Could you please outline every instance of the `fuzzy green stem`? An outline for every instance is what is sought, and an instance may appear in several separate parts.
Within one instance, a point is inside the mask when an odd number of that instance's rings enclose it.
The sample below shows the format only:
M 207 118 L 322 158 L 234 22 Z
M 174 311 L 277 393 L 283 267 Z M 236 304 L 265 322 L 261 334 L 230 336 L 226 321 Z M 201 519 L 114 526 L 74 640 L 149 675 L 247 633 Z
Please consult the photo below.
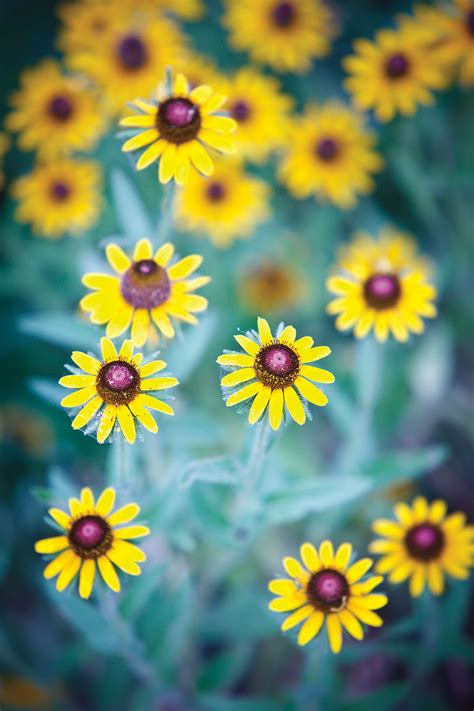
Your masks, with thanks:
M 162 244 L 170 239 L 174 223 L 176 208 L 176 201 L 178 193 L 178 187 L 174 180 L 164 186 L 164 192 L 162 200 L 160 213 L 158 221 L 157 231 L 158 243 Z

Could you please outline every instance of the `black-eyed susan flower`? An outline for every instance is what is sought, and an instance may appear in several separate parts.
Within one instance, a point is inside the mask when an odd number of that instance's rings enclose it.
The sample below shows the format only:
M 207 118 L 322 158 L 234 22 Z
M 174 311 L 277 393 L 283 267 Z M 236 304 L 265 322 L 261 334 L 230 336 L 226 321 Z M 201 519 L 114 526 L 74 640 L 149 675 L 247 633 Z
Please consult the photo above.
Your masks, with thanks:
M 269 208 L 270 188 L 267 183 L 246 173 L 240 161 L 227 161 L 219 160 L 215 165 L 214 175 L 205 181 L 196 173 L 192 174 L 180 193 L 177 202 L 177 215 L 178 223 L 184 230 L 206 233 L 215 245 L 221 247 L 229 246 L 234 239 L 249 237 L 257 226 L 269 216 L 270 212 Z
M 100 444 L 105 442 L 115 429 L 122 431 L 124 438 L 132 445 L 136 438 L 135 419 L 146 429 L 155 434 L 159 428 L 149 409 L 173 416 L 173 410 L 169 404 L 149 394 L 153 391 L 164 390 L 175 386 L 179 383 L 175 377 L 155 376 L 167 366 L 163 360 L 154 360 L 143 364 L 143 355 L 139 353 L 133 355 L 133 343 L 125 339 L 118 353 L 111 340 L 105 337 L 101 341 L 101 360 L 88 354 L 77 351 L 73 352 L 71 358 L 80 369 L 71 369 L 73 374 L 62 377 L 59 382 L 62 386 L 76 390 L 61 400 L 61 405 L 66 408 L 80 408 L 72 422 L 73 429 L 84 429 L 86 434 L 94 434 Z
M 237 2 L 227 0 L 224 22 L 230 33 L 229 41 L 234 49 L 249 52 L 253 60 L 270 66 L 278 71 L 303 73 L 309 70 L 314 59 L 329 54 L 331 41 L 335 34 L 335 25 L 332 13 L 321 0 L 255 0 L 241 0 Z
M 125 153 L 147 147 L 138 160 L 136 166 L 137 170 L 142 170 L 159 159 L 159 169 L 158 176 L 161 183 L 167 183 L 173 179 L 179 184 L 184 184 L 189 177 L 191 166 L 204 175 L 209 176 L 213 171 L 213 161 L 205 147 L 210 147 L 222 153 L 235 153 L 235 145 L 231 135 L 236 129 L 236 122 L 232 118 L 215 113 L 225 104 L 226 96 L 214 92 L 208 85 L 202 85 L 190 90 L 187 80 L 183 74 L 178 74 L 171 93 L 161 100 L 150 102 L 136 100 L 132 103 L 140 114 L 126 117 L 119 122 L 121 126 L 136 129 L 135 135 L 127 140 L 121 148 Z
M 443 594 L 445 575 L 461 580 L 468 579 L 470 569 L 474 564 L 474 526 L 466 524 L 466 515 L 460 511 L 447 515 L 447 504 L 442 500 L 437 500 L 429 504 L 425 498 L 420 496 L 415 499 L 411 506 L 402 502 L 396 504 L 394 508 L 396 520 L 378 519 L 373 524 L 373 529 L 381 538 L 371 543 L 370 549 L 373 553 L 382 554 L 376 565 L 377 572 L 388 575 L 389 582 L 396 584 L 409 580 L 409 592 L 414 597 L 421 595 L 427 584 L 432 594 L 437 595 Z
M 135 503 L 129 503 L 113 512 L 116 494 L 114 488 L 106 488 L 95 502 L 91 488 L 86 487 L 81 490 L 80 498 L 69 498 L 69 512 L 56 508 L 50 508 L 48 512 L 53 522 L 63 530 L 63 534 L 36 541 L 35 552 L 46 555 L 58 554 L 47 565 L 43 574 L 46 579 L 57 577 L 56 588 L 61 592 L 66 589 L 79 574 L 78 592 L 82 598 L 88 599 L 92 593 L 97 567 L 106 585 L 116 593 L 122 588 L 116 568 L 130 575 L 141 575 L 140 563 L 146 560 L 146 554 L 129 540 L 149 535 L 150 531 L 148 527 L 134 523 L 128 526 L 140 512 L 140 507 Z
M 281 263 L 267 259 L 258 264 L 245 270 L 239 280 L 238 289 L 240 299 L 246 310 L 254 314 L 263 313 L 283 313 L 293 308 L 300 303 L 306 290 L 305 278 L 299 272 L 287 263 Z
M 382 576 L 372 576 L 361 580 L 374 564 L 370 558 L 364 558 L 350 564 L 352 545 L 344 542 L 334 553 L 333 544 L 327 539 L 320 544 L 319 551 L 310 543 L 304 543 L 300 549 L 303 565 L 294 557 L 283 558 L 284 569 L 290 578 L 273 579 L 268 586 L 271 592 L 279 596 L 269 603 L 270 610 L 277 612 L 291 612 L 280 627 L 284 632 L 303 622 L 298 634 L 297 640 L 299 645 L 305 645 L 317 635 L 325 622 L 331 651 L 336 654 L 341 650 L 344 629 L 356 640 L 363 640 L 364 632 L 361 623 L 376 627 L 383 625 L 383 619 L 374 611 L 385 606 L 389 600 L 385 594 L 372 592 L 383 580 Z
M 336 326 L 339 330 L 353 329 L 356 338 L 364 338 L 373 329 L 376 339 L 385 342 L 390 332 L 399 341 L 407 341 L 410 333 L 421 334 L 424 330 L 423 318 L 434 318 L 437 312 L 433 302 L 436 297 L 436 289 L 427 280 L 428 264 L 417 255 L 415 245 L 411 238 L 390 228 L 385 228 L 376 239 L 364 232 L 357 233 L 352 243 L 341 250 L 336 273 L 327 280 L 327 289 L 337 296 L 327 307 L 328 314 L 337 315 Z
M 240 334 L 233 336 L 246 353 L 228 352 L 218 357 L 217 362 L 227 369 L 233 369 L 221 379 L 221 386 L 232 391 L 225 402 L 228 407 L 253 399 L 247 416 L 249 423 L 253 425 L 262 417 L 268 408 L 269 422 L 273 430 L 278 430 L 282 422 L 286 410 L 297 424 L 303 425 L 306 419 L 306 411 L 302 399 L 318 406 L 325 406 L 329 399 L 314 383 L 334 383 L 334 375 L 328 371 L 308 364 L 328 356 L 332 350 L 326 346 L 314 346 L 313 338 L 307 336 L 296 339 L 296 329 L 292 326 L 287 326 L 273 336 L 268 322 L 262 318 L 258 318 L 258 334 L 252 330 L 245 335 Z
M 352 95 L 354 102 L 359 109 L 366 110 L 373 109 L 377 120 L 384 122 L 392 120 L 397 113 L 407 116 L 413 115 L 419 105 L 431 105 L 434 100 L 432 91 L 443 87 L 447 80 L 440 62 L 436 60 L 436 55 L 427 49 L 425 31 L 416 32 L 402 27 L 395 30 L 382 30 L 377 33 L 374 42 L 364 39 L 354 41 L 355 55 L 347 57 L 343 60 L 343 65 L 349 76 L 345 82 L 345 87 Z
M 356 204 L 358 195 L 370 193 L 374 188 L 372 174 L 380 170 L 383 165 L 382 156 L 374 150 L 376 136 L 365 128 L 363 116 L 337 102 L 332 101 L 320 106 L 309 104 L 303 116 L 295 119 L 291 133 L 287 151 L 280 166 L 279 177 L 294 197 L 301 199 L 313 195 L 319 199 L 331 202 L 341 208 L 348 209 Z
M 279 84 L 275 78 L 267 76 L 252 67 L 244 67 L 218 86 L 228 98 L 227 104 L 230 116 L 236 121 L 238 128 L 235 137 L 235 141 L 238 154 L 251 162 L 260 163 L 264 162 L 272 152 L 287 144 L 290 124 L 289 114 L 293 107 L 293 99 L 281 92 Z
M 100 164 L 89 161 L 81 161 L 64 158 L 45 164 L 38 164 L 31 173 L 20 178 L 13 183 L 11 193 L 18 202 L 15 217 L 19 222 L 30 223 L 33 233 L 38 236 L 49 238 L 58 238 L 68 234 L 79 234 L 96 224 L 102 203 L 101 193 L 102 181 Z
M 106 335 L 112 339 L 120 336 L 131 327 L 131 338 L 135 346 L 143 346 L 147 340 L 157 341 L 156 327 L 167 338 L 174 338 L 175 332 L 171 319 L 192 324 L 198 323 L 195 313 L 206 310 L 208 303 L 205 298 L 192 292 L 210 282 L 209 277 L 203 276 L 190 277 L 202 263 L 201 255 L 190 255 L 170 265 L 175 250 L 171 243 L 165 243 L 154 252 L 149 239 L 141 239 L 135 246 L 132 260 L 117 244 L 109 244 L 106 249 L 107 259 L 115 274 L 88 273 L 82 278 L 83 284 L 95 291 L 81 299 L 81 308 L 89 313 L 92 323 L 107 324 Z
M 123 2 L 112 4 L 111 0 L 77 0 L 60 5 L 57 10 L 61 25 L 58 38 L 58 46 L 65 54 L 67 63 L 72 55 L 75 58 L 75 53 L 93 49 L 95 45 L 104 42 L 114 31 L 118 31 L 131 16 L 131 7 L 127 8 Z
M 63 74 L 57 62 L 53 60 L 45 60 L 36 67 L 22 73 L 20 89 L 12 95 L 10 102 L 14 109 L 5 118 L 5 125 L 10 131 L 19 132 L 18 144 L 21 149 L 27 151 L 36 150 L 40 157 L 50 159 L 79 150 L 89 150 L 93 148 L 105 128 L 106 123 L 103 112 L 99 108 L 96 96 L 81 78 Z
M 5 184 L 4 165 L 4 158 L 10 147 L 10 140 L 6 133 L 0 132 L 0 191 L 3 190 Z

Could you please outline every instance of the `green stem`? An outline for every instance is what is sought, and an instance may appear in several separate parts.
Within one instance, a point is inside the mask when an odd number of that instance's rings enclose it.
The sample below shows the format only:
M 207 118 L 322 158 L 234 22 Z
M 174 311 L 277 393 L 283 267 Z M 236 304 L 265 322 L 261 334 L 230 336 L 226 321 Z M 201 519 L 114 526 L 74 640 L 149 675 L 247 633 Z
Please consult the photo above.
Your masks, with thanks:
M 131 447 L 126 442 L 122 434 L 116 431 L 112 445 L 112 465 L 110 474 L 111 484 L 117 487 L 118 490 L 122 491 L 128 488 L 132 480 L 131 473 Z
M 162 244 L 168 240 L 171 234 L 174 222 L 176 207 L 176 202 L 178 191 L 178 187 L 174 180 L 164 186 L 164 191 L 158 223 L 157 230 L 158 243 Z

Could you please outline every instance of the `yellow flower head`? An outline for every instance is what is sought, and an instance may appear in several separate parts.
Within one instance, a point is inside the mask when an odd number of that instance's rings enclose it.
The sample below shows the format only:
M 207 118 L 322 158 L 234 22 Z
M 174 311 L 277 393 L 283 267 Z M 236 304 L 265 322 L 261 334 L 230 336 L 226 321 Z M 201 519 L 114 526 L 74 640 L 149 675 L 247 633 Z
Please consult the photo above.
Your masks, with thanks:
M 21 88 L 11 96 L 10 102 L 14 109 L 6 117 L 5 124 L 8 129 L 19 133 L 18 144 L 21 149 L 27 151 L 36 150 L 40 157 L 50 159 L 79 150 L 84 151 L 92 149 L 105 129 L 104 115 L 99 106 L 95 95 L 81 78 L 63 74 L 57 62 L 53 60 L 44 60 L 35 68 L 25 71 L 21 77 Z
M 72 421 L 73 429 L 84 429 L 86 434 L 94 434 L 100 444 L 105 442 L 116 426 L 117 431 L 122 431 L 124 438 L 132 445 L 136 438 L 135 419 L 148 430 L 154 433 L 158 432 L 158 425 L 148 409 L 156 410 L 167 415 L 173 415 L 174 411 L 169 404 L 150 395 L 150 391 L 164 390 L 176 386 L 179 381 L 173 377 L 156 377 L 155 374 L 165 368 L 167 364 L 161 360 L 150 361 L 142 365 L 143 354 L 139 353 L 133 355 L 133 346 L 131 340 L 125 340 L 118 353 L 110 339 L 103 337 L 101 341 L 102 360 L 78 351 L 73 352 L 71 358 L 80 369 L 71 369 L 74 374 L 62 377 L 59 382 L 62 386 L 76 390 L 61 400 L 61 405 L 66 408 L 81 408 Z
M 101 171 L 98 163 L 63 158 L 50 163 L 37 165 L 31 173 L 15 181 L 12 186 L 12 195 L 20 202 L 14 215 L 19 222 L 31 223 L 33 234 L 48 238 L 58 238 L 68 234 L 79 234 L 94 225 L 98 218 L 102 202 L 101 195 Z
M 93 50 L 95 45 L 102 43 L 107 40 L 114 32 L 118 32 L 131 17 L 131 8 L 127 8 L 123 1 L 119 5 L 111 0 L 78 0 L 60 6 L 57 11 L 62 24 L 59 34 L 58 46 L 66 54 L 66 63 L 73 57 L 73 63 L 77 60 L 76 53 L 84 51 Z
M 47 511 L 54 523 L 60 526 L 64 533 L 37 541 L 35 545 L 36 552 L 44 555 L 59 554 L 45 567 L 44 576 L 47 580 L 57 576 L 56 589 L 61 592 L 67 588 L 79 573 L 79 593 L 82 598 L 88 599 L 92 592 L 97 566 L 104 581 L 111 590 L 119 592 L 121 587 L 115 566 L 129 575 L 141 575 L 141 570 L 138 564 L 146 560 L 146 554 L 129 540 L 149 535 L 150 531 L 147 526 L 134 524 L 123 526 L 134 520 L 141 510 L 137 503 L 130 503 L 112 512 L 116 494 L 114 488 L 106 488 L 95 503 L 91 489 L 87 487 L 81 490 L 80 499 L 69 498 L 69 513 L 57 508 L 51 508 Z
M 191 175 L 179 195 L 177 211 L 178 222 L 183 229 L 196 232 L 205 232 L 217 247 L 228 247 L 234 239 L 250 236 L 257 226 L 270 215 L 269 205 L 270 191 L 269 185 L 262 180 L 246 173 L 240 162 L 219 160 L 216 164 L 212 177 L 205 181 L 196 173 Z
M 421 334 L 425 328 L 421 317 L 434 318 L 437 312 L 432 302 L 436 296 L 436 290 L 427 280 L 427 264 L 416 255 L 415 245 L 409 237 L 390 229 L 384 229 L 377 240 L 366 233 L 358 233 L 351 244 L 341 251 L 337 274 L 327 280 L 327 289 L 337 296 L 327 307 L 328 314 L 337 315 L 336 326 L 339 330 L 354 329 L 355 338 L 364 338 L 373 329 L 377 340 L 385 341 L 390 331 L 398 341 L 407 341 L 410 332 Z
M 417 497 L 410 506 L 402 502 L 395 504 L 394 511 L 397 521 L 382 519 L 376 520 L 373 525 L 374 532 L 383 537 L 370 544 L 370 549 L 373 553 L 382 554 L 376 566 L 377 573 L 388 574 L 388 580 L 392 583 L 397 584 L 409 579 L 409 592 L 414 597 L 421 595 L 427 583 L 432 595 L 443 594 L 445 574 L 454 578 L 463 580 L 469 578 L 469 568 L 474 565 L 474 526 L 466 524 L 466 515 L 460 511 L 446 516 L 447 506 L 443 500 L 437 500 L 429 504 L 424 497 Z
M 244 67 L 233 76 L 222 83 L 222 92 L 228 96 L 228 109 L 231 117 L 237 122 L 238 130 L 235 137 L 235 141 L 238 153 L 247 160 L 256 163 L 263 163 L 273 151 L 287 144 L 290 125 L 289 114 L 293 107 L 293 98 L 281 93 L 279 83 L 275 78 L 267 76 L 252 67 Z
M 328 399 L 325 394 L 311 382 L 326 383 L 334 383 L 334 375 L 328 371 L 307 364 L 325 357 L 332 351 L 326 346 L 313 347 L 315 341 L 310 337 L 306 336 L 296 340 L 296 329 L 292 326 L 286 326 L 273 337 L 268 322 L 262 318 L 258 318 L 258 334 L 252 331 L 245 335 L 234 335 L 235 339 L 246 353 L 227 352 L 217 358 L 217 363 L 233 370 L 221 379 L 221 386 L 226 389 L 231 388 L 233 391 L 226 401 L 226 406 L 232 406 L 253 398 L 248 415 L 248 422 L 253 425 L 263 416 L 268 406 L 269 419 L 272 430 L 278 430 L 282 423 L 285 408 L 294 421 L 303 426 L 306 419 L 306 410 L 300 398 L 318 406 L 326 406 Z M 247 383 L 243 388 L 239 386 L 243 383 Z M 299 396 L 293 386 L 300 392 Z
M 179 184 L 184 184 L 189 177 L 191 165 L 206 177 L 213 173 L 213 162 L 204 145 L 226 154 L 235 153 L 235 144 L 230 136 L 236 129 L 236 122 L 230 117 L 216 114 L 226 101 L 226 96 L 215 92 L 207 85 L 202 85 L 190 90 L 187 80 L 183 74 L 177 74 L 172 94 L 154 102 L 139 100 L 133 102 L 139 114 L 122 119 L 120 125 L 134 129 L 134 136 L 126 141 L 121 149 L 126 153 L 148 146 L 135 165 L 140 171 L 160 159 L 158 176 L 161 183 L 167 183 L 173 179 Z
M 354 111 L 336 102 L 329 102 L 321 106 L 312 105 L 308 106 L 303 116 L 295 120 L 289 143 L 288 150 L 280 166 L 279 177 L 294 197 L 301 199 L 313 195 L 317 198 L 331 202 L 343 209 L 351 208 L 356 204 L 358 195 L 370 193 L 374 188 L 372 174 L 383 167 L 383 159 L 374 149 L 375 135 L 365 129 L 363 118 Z
M 271 592 L 279 596 L 269 603 L 269 609 L 276 612 L 293 612 L 283 622 L 281 629 L 286 631 L 305 621 L 299 631 L 297 640 L 299 645 L 305 645 L 319 633 L 325 621 L 331 651 L 337 654 L 341 650 L 344 628 L 354 639 L 363 640 L 364 632 L 360 622 L 379 628 L 383 623 L 382 619 L 374 610 L 384 607 L 388 601 L 387 595 L 372 592 L 383 580 L 383 576 L 373 576 L 361 581 L 374 562 L 369 558 L 363 558 L 350 565 L 352 546 L 348 543 L 342 543 L 334 554 L 332 541 L 326 540 L 321 543 L 319 551 L 310 543 L 304 543 L 300 549 L 303 565 L 294 557 L 287 557 L 283 559 L 284 568 L 291 579 L 284 578 L 272 580 L 268 586 Z
M 229 43 L 237 50 L 249 52 L 252 59 L 270 66 L 278 71 L 303 73 L 309 70 L 314 59 L 329 54 L 331 42 L 336 33 L 332 14 L 321 0 L 242 0 L 238 2 L 227 0 L 224 22 L 230 33 Z
M 239 291 L 240 299 L 247 310 L 254 314 L 259 312 L 272 313 L 282 313 L 291 309 L 301 302 L 306 290 L 305 285 L 300 274 L 288 264 L 266 260 L 251 268 L 246 269 L 239 281 Z
M 378 120 L 384 122 L 392 120 L 397 113 L 407 116 L 412 115 L 416 112 L 418 105 L 430 105 L 434 101 L 432 90 L 442 88 L 447 81 L 441 65 L 434 54 L 429 54 L 425 31 L 415 32 L 403 27 L 395 30 L 382 30 L 377 33 L 374 42 L 363 39 L 355 40 L 354 45 L 355 55 L 343 59 L 343 65 L 349 76 L 345 82 L 346 89 L 350 92 L 357 107 L 363 110 L 373 109 Z
M 207 299 L 192 292 L 210 282 L 209 276 L 197 276 L 188 278 L 202 263 L 201 255 L 190 255 L 170 265 L 175 250 L 171 243 L 165 243 L 154 253 L 149 239 L 141 239 L 136 245 L 131 260 L 117 244 L 109 244 L 105 250 L 108 262 L 116 274 L 88 273 L 83 278 L 83 284 L 95 291 L 81 299 L 81 309 L 90 312 L 90 320 L 94 323 L 107 325 L 106 333 L 108 337 L 115 338 L 121 335 L 131 326 L 131 339 L 135 346 L 143 346 L 148 339 L 157 341 L 155 325 L 166 338 L 173 338 L 176 332 L 169 317 L 195 325 L 198 321 L 194 314 L 207 309 Z

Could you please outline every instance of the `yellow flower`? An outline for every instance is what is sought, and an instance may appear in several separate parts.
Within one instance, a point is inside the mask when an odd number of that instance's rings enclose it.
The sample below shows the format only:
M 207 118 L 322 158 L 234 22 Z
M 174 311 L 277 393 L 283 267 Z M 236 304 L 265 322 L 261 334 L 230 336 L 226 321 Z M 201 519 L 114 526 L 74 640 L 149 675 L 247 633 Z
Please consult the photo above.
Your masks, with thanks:
M 35 68 L 25 71 L 21 77 L 21 88 L 12 95 L 10 102 L 14 110 L 6 116 L 5 124 L 8 129 L 19 133 L 18 144 L 21 149 L 27 151 L 36 150 L 41 158 L 50 159 L 76 151 L 84 151 L 92 149 L 100 136 L 104 132 L 106 123 L 95 96 L 82 78 L 63 74 L 57 62 L 53 60 L 44 60 Z
M 433 596 L 443 594 L 445 574 L 457 579 L 463 580 L 469 578 L 469 568 L 474 565 L 474 526 L 466 524 L 466 515 L 460 511 L 446 516 L 447 506 L 443 500 L 437 500 L 429 504 L 424 497 L 417 497 L 410 506 L 402 502 L 395 504 L 394 511 L 397 520 L 379 519 L 373 523 L 374 532 L 383 537 L 373 542 L 370 546 L 372 553 L 383 554 L 376 566 L 377 571 L 384 574 L 389 573 L 388 580 L 392 583 L 397 584 L 409 579 L 409 590 L 412 597 L 420 597 L 427 584 Z
M 5 183 L 5 177 L 3 168 L 4 164 L 4 158 L 10 147 L 10 140 L 8 136 L 4 133 L 0 131 L 0 191 L 3 190 Z
M 228 247 L 235 238 L 248 237 L 256 227 L 270 215 L 269 205 L 270 189 L 267 183 L 258 178 L 246 174 L 240 162 L 229 162 L 220 160 L 216 165 L 212 177 L 205 181 L 196 173 L 192 174 L 178 197 L 177 217 L 179 225 L 185 230 L 206 233 L 216 246 Z
M 238 130 L 235 137 L 235 141 L 238 153 L 250 162 L 263 163 L 273 151 L 287 144 L 290 124 L 289 115 L 294 103 L 292 98 L 280 92 L 280 87 L 278 82 L 275 78 L 266 76 L 252 67 L 244 67 L 233 76 L 222 83 L 222 91 L 228 98 L 228 109 L 231 117 L 237 122 Z
M 421 317 L 432 318 L 436 316 L 436 309 L 432 302 L 436 295 L 436 290 L 427 280 L 427 264 L 417 257 L 414 243 L 408 236 L 388 228 L 382 231 L 378 240 L 363 232 L 357 233 L 352 243 L 341 251 L 338 267 L 340 273 L 327 279 L 327 289 L 337 296 L 327 307 L 328 314 L 337 315 L 336 326 L 339 330 L 354 329 L 355 338 L 364 338 L 373 329 L 377 340 L 385 341 L 390 331 L 398 341 L 407 341 L 410 332 L 420 334 L 425 330 Z
M 358 108 L 364 110 L 373 109 L 378 120 L 384 122 L 392 120 L 397 113 L 407 116 L 413 115 L 419 105 L 431 105 L 434 100 L 432 90 L 442 88 L 447 81 L 441 65 L 434 55 L 428 52 L 425 31 L 415 32 L 403 27 L 396 30 L 382 30 L 377 33 L 374 42 L 363 39 L 355 40 L 354 45 L 355 55 L 347 57 L 343 60 L 343 65 L 349 76 L 345 82 L 346 89 L 352 94 L 354 102 Z
M 373 190 L 374 184 L 371 174 L 383 168 L 383 159 L 374 149 L 375 135 L 365 129 L 362 116 L 334 101 L 321 106 L 309 105 L 303 116 L 295 120 L 287 154 L 281 163 L 279 177 L 294 197 L 301 199 L 313 194 L 317 198 L 331 202 L 344 210 L 355 206 L 358 194 L 367 194 Z
M 224 22 L 230 33 L 229 43 L 237 50 L 249 52 L 253 60 L 269 65 L 278 71 L 303 73 L 309 70 L 314 59 L 328 54 L 330 50 L 330 42 L 336 33 L 332 14 L 321 0 L 258 0 L 242 0 L 238 2 L 227 0 Z
M 186 48 L 185 48 L 175 67 L 177 73 L 183 73 L 186 77 L 191 88 L 195 88 L 198 86 L 205 84 L 213 87 L 220 86 L 225 80 L 218 70 L 213 60 L 206 56 Z
M 268 407 L 270 426 L 276 431 L 281 426 L 285 408 L 296 423 L 303 425 L 306 419 L 306 409 L 302 401 L 307 401 L 318 406 L 326 406 L 328 399 L 325 394 L 311 382 L 326 383 L 334 383 L 334 375 L 328 371 L 307 364 L 325 357 L 332 351 L 326 346 L 313 347 L 315 341 L 310 337 L 306 336 L 296 340 L 296 329 L 292 326 L 286 326 L 274 337 L 266 320 L 258 317 L 258 333 L 250 332 L 246 335 L 234 335 L 235 339 L 246 353 L 227 352 L 217 358 L 217 362 L 224 367 L 229 367 L 233 370 L 222 378 L 220 386 L 234 390 L 225 403 L 229 407 L 253 399 L 248 415 L 248 420 L 251 425 L 255 424 L 264 414 Z M 300 391 L 298 395 L 293 385 Z M 239 387 L 243 383 L 247 384 L 243 387 Z
M 141 575 L 139 563 L 146 560 L 146 554 L 129 540 L 149 535 L 150 531 L 147 526 L 134 524 L 123 526 L 134 520 L 141 510 L 137 503 L 129 503 L 112 512 L 116 494 L 114 488 L 106 488 L 95 503 L 91 489 L 86 487 L 81 490 L 80 500 L 76 498 L 69 498 L 69 513 L 57 508 L 50 508 L 48 512 L 51 518 L 64 532 L 60 535 L 43 539 L 36 542 L 35 549 L 37 553 L 49 555 L 59 553 L 46 567 L 43 574 L 47 580 L 57 576 L 56 589 L 61 592 L 66 589 L 79 573 L 79 593 L 82 598 L 88 599 L 92 592 L 97 566 L 104 581 L 111 590 L 118 593 L 121 588 L 120 581 L 114 566 L 131 575 Z
M 341 651 L 344 628 L 354 639 L 363 640 L 364 634 L 361 622 L 370 626 L 379 627 L 383 624 L 381 617 L 373 611 L 385 606 L 389 600 L 385 594 L 371 592 L 383 581 L 383 576 L 373 576 L 361 580 L 372 566 L 373 562 L 370 558 L 363 558 L 350 565 L 353 545 L 344 542 L 334 553 L 333 544 L 327 539 L 320 544 L 319 551 L 310 543 L 304 543 L 300 549 L 303 565 L 294 557 L 284 557 L 283 565 L 290 578 L 273 579 L 268 586 L 270 591 L 279 596 L 269 603 L 269 609 L 276 612 L 291 612 L 280 628 L 286 631 L 305 621 L 299 631 L 297 640 L 299 645 L 305 645 L 318 635 L 325 621 L 330 648 L 335 655 Z
M 77 52 L 94 49 L 94 46 L 103 42 L 109 38 L 113 32 L 120 31 L 126 21 L 131 18 L 131 8 L 126 8 L 122 1 L 119 5 L 111 0 L 77 0 L 60 6 L 57 12 L 62 24 L 59 34 L 58 46 L 66 55 L 66 62 Z
M 123 334 L 131 326 L 131 339 L 135 346 L 143 346 L 148 339 L 157 340 L 154 324 L 166 338 L 173 338 L 176 333 L 169 317 L 194 325 L 198 323 L 195 313 L 206 310 L 208 303 L 205 298 L 192 292 L 208 283 L 210 279 L 205 276 L 195 276 L 189 280 L 190 275 L 203 263 L 201 255 L 190 255 L 170 265 L 175 250 L 171 243 L 164 243 L 154 254 L 149 239 L 141 239 L 135 246 L 132 261 L 119 246 L 112 243 L 107 246 L 106 255 L 109 263 L 116 275 L 93 273 L 86 274 L 82 280 L 84 285 L 95 291 L 82 299 L 80 304 L 82 309 L 90 312 L 90 319 L 93 323 L 102 324 L 107 323 L 106 335 L 113 339 Z
M 201 173 L 209 177 L 213 171 L 213 162 L 204 145 L 209 146 L 223 153 L 235 153 L 235 144 L 230 135 L 236 128 L 236 123 L 232 118 L 216 114 L 226 101 L 226 96 L 215 92 L 207 85 L 198 86 L 190 91 L 187 80 L 183 74 L 177 74 L 172 93 L 155 102 L 148 102 L 138 99 L 133 102 L 139 114 L 121 119 L 120 125 L 134 129 L 135 135 L 124 143 L 122 150 L 128 152 L 148 146 L 138 160 L 136 166 L 138 171 L 143 169 L 160 159 L 158 176 L 161 183 L 167 183 L 173 179 L 179 184 L 184 184 L 189 177 L 191 165 Z
M 104 443 L 117 425 L 117 431 L 122 431 L 124 438 L 132 445 L 136 438 L 135 419 L 148 430 L 154 433 L 158 432 L 158 425 L 148 409 L 156 410 L 167 415 L 175 414 L 170 405 L 150 395 L 149 392 L 171 388 L 179 384 L 175 377 L 156 377 L 156 373 L 164 369 L 167 364 L 161 359 L 142 364 L 144 354 L 138 353 L 133 356 L 133 346 L 131 340 L 125 340 L 118 354 L 111 339 L 103 337 L 101 341 L 102 360 L 78 351 L 73 352 L 71 358 L 80 370 L 74 368 L 74 374 L 62 377 L 59 382 L 63 387 L 77 389 L 61 400 L 61 405 L 66 408 L 81 408 L 72 421 L 73 430 L 85 428 L 85 434 L 95 433 L 98 443 Z
M 75 161 L 67 158 L 36 166 L 31 173 L 18 179 L 12 186 L 12 195 L 20 202 L 14 215 L 19 222 L 31 223 L 32 230 L 35 235 L 50 238 L 58 238 L 66 234 L 79 234 L 92 226 L 97 220 L 102 202 L 101 197 L 101 172 L 99 164 L 93 162 Z
M 254 314 L 261 312 L 270 313 L 281 313 L 295 307 L 301 300 L 306 290 L 300 274 L 287 264 L 281 264 L 268 260 L 266 260 L 252 268 L 246 269 L 239 282 L 239 289 L 240 299 L 248 311 Z

